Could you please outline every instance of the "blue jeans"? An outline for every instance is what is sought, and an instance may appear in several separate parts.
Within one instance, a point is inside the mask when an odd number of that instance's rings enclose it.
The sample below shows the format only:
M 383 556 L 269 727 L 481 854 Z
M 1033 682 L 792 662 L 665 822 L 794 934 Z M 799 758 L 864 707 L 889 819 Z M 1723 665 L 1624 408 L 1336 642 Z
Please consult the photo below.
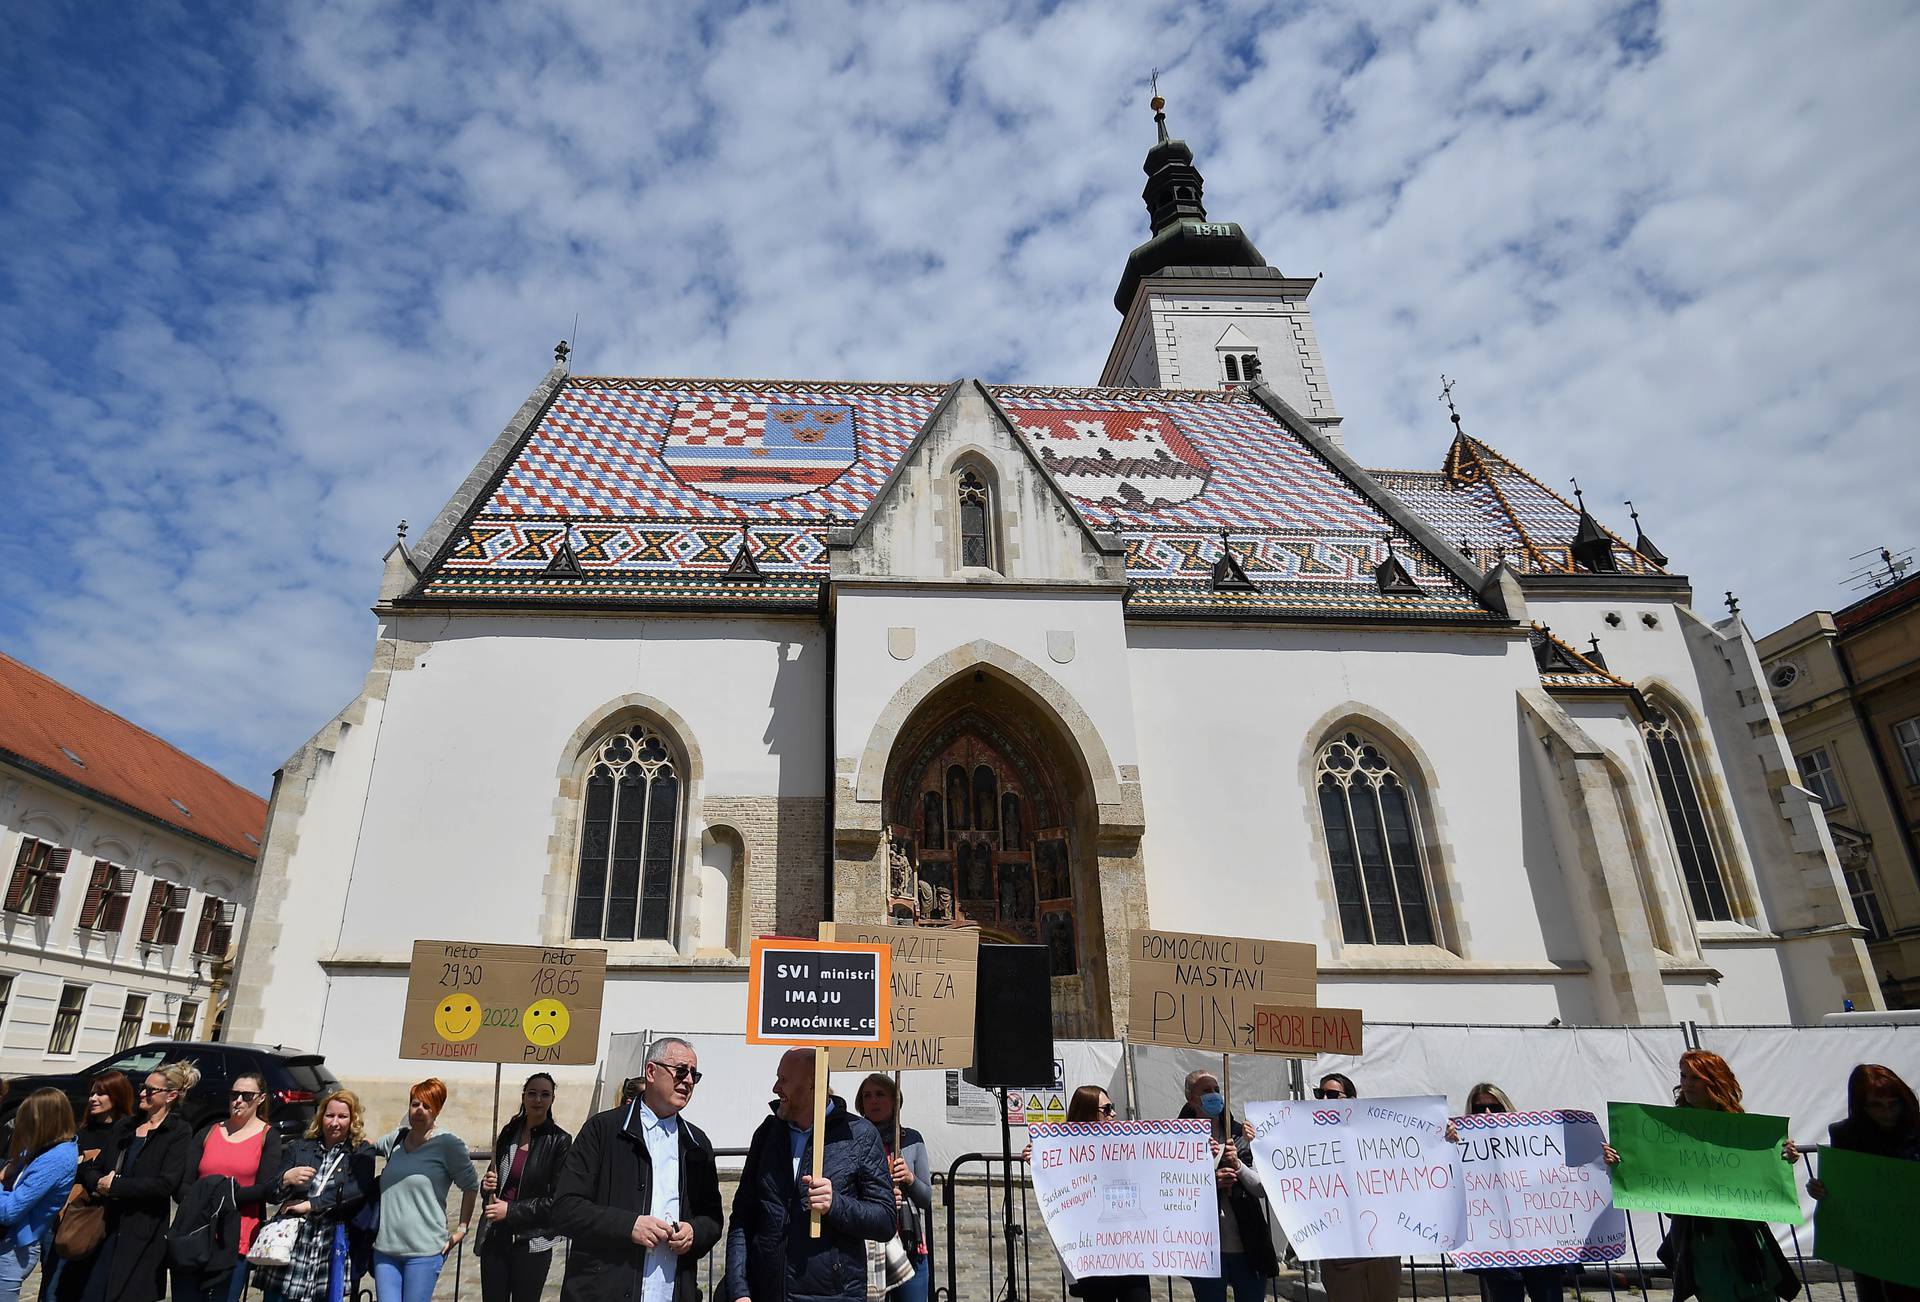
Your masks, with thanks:
M 929 1257 L 924 1254 L 915 1254 L 914 1259 L 914 1273 L 912 1279 L 890 1290 L 889 1297 L 898 1302 L 928 1302 L 930 1275 Z
M 1234 1302 L 1262 1302 L 1267 1288 L 1267 1280 L 1250 1267 L 1245 1253 L 1223 1253 L 1221 1257 L 1222 1272 L 1219 1278 L 1187 1278 L 1196 1302 L 1226 1302 L 1229 1286 L 1233 1291 Z
M 417 1256 L 395 1256 L 375 1251 L 373 1258 L 373 1272 L 377 1302 L 430 1302 L 445 1256 L 440 1254 Z
M 24 1279 L 34 1268 L 40 1257 L 41 1245 L 37 1242 L 24 1247 L 0 1251 L 0 1302 L 17 1302 Z

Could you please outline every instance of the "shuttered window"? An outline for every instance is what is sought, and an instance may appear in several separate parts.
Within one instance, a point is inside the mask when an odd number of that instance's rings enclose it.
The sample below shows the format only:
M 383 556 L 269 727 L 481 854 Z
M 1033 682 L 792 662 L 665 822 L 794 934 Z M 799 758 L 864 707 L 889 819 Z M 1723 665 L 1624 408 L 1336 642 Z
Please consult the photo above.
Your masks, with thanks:
M 4 905 L 6 911 L 40 917 L 52 917 L 57 907 L 60 885 L 70 858 L 71 850 L 28 836 L 22 840 L 8 885 Z
M 235 916 L 235 905 L 209 895 L 203 899 L 193 950 L 196 956 L 223 957 L 230 950 L 232 926 Z
M 135 881 L 133 870 L 98 860 L 93 867 L 78 923 L 82 929 L 104 933 L 117 933 L 123 930 Z
M 142 943 L 166 945 L 178 943 L 183 929 L 189 890 L 185 886 L 155 881 L 142 927 L 141 938 Z

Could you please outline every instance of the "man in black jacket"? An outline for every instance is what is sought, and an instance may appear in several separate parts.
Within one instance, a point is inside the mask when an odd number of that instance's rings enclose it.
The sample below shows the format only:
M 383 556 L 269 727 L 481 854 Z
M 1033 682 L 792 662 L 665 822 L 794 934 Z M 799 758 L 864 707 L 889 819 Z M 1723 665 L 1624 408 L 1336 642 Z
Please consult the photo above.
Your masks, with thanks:
M 817 1181 L 810 1175 L 813 1151 L 814 1049 L 793 1049 L 783 1055 L 773 1089 L 773 1114 L 755 1131 L 735 1199 L 728 1243 L 725 1293 L 735 1302 L 857 1302 L 866 1296 L 866 1241 L 885 1241 L 895 1233 L 896 1202 L 881 1138 L 875 1128 L 831 1095 L 824 1128 L 823 1177 Z M 810 1212 L 822 1213 L 822 1234 L 816 1239 L 810 1235 Z
M 700 1077 L 694 1049 L 683 1040 L 663 1038 L 649 1047 L 642 1095 L 624 1106 L 595 1115 L 582 1126 L 563 1165 L 553 1196 L 551 1222 L 554 1232 L 572 1240 L 560 1297 L 565 1302 L 699 1302 L 699 1260 L 720 1240 L 723 1213 L 712 1146 L 704 1134 L 681 1115 Z M 655 1178 L 663 1166 L 677 1169 L 675 1179 Z

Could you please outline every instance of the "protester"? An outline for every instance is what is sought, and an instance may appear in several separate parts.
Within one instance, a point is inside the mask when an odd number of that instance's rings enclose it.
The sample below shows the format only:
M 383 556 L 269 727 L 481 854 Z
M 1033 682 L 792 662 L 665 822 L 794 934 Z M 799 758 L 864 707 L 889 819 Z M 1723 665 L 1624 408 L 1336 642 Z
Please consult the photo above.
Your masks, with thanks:
M 567 1153 L 552 1195 L 551 1221 L 554 1232 L 570 1239 L 561 1302 L 700 1302 L 699 1262 L 721 1237 L 723 1212 L 714 1153 L 707 1136 L 682 1115 L 701 1077 L 694 1048 L 682 1039 L 657 1039 L 649 1048 L 638 1095 L 587 1120 Z
M 1493 1267 L 1467 1272 L 1478 1276 L 1483 1302 L 1561 1302 L 1569 1268 L 1563 1264 L 1524 1267 Z M 1480 1082 L 1468 1089 L 1466 1110 L 1468 1115 L 1515 1112 L 1508 1094 L 1491 1082 Z
M 1657 1255 L 1672 1273 L 1674 1299 L 1678 1302 L 1695 1295 L 1703 1302 L 1750 1302 L 1795 1296 L 1800 1289 L 1779 1247 L 1763 1222 L 1702 1217 L 1673 1216 Z M 1675 1106 L 1732 1113 L 1743 1113 L 1741 1088 L 1728 1063 L 1718 1054 L 1693 1048 L 1679 1058 L 1679 1082 L 1674 1089 Z M 1783 1145 L 1782 1158 L 1790 1163 L 1798 1161 L 1798 1150 L 1790 1138 Z M 1602 1150 L 1608 1165 L 1620 1165 L 1623 1157 L 1610 1144 Z
M 1920 1161 L 1920 1108 L 1913 1090 L 1893 1071 L 1878 1064 L 1860 1064 L 1852 1070 L 1847 1085 L 1848 1111 L 1845 1119 L 1830 1126 L 1830 1147 L 1901 1160 Z M 1920 1289 L 1855 1273 L 1859 1302 L 1920 1302 Z M 1824 1182 L 1817 1178 L 1809 1181 L 1808 1190 L 1816 1200 L 1825 1198 L 1827 1191 Z
M 901 1093 L 896 1079 L 880 1072 L 865 1077 L 855 1097 L 858 1113 L 879 1131 L 895 1188 L 897 1234 L 914 1267 L 914 1277 L 891 1291 L 903 1302 L 928 1302 L 930 1276 L 929 1235 L 932 1213 L 932 1192 L 929 1162 L 924 1139 L 918 1131 L 900 1124 Z
M 233 1200 L 238 1208 L 238 1238 L 233 1256 L 225 1253 L 207 1267 L 192 1269 L 173 1266 L 173 1302 L 239 1302 L 250 1276 L 246 1257 L 264 1212 L 264 1201 L 277 1185 L 282 1166 L 282 1140 L 266 1119 L 267 1098 L 262 1076 L 247 1072 L 234 1078 L 229 1086 L 227 1118 L 209 1129 L 200 1149 L 196 1178 L 221 1177 L 234 1181 Z
M 1184 1084 L 1185 1103 L 1178 1115 L 1183 1119 L 1204 1118 L 1211 1122 L 1219 1192 L 1219 1232 L 1221 1275 L 1211 1278 L 1188 1277 L 1196 1302 L 1225 1302 L 1230 1286 L 1236 1302 L 1262 1302 L 1269 1280 L 1279 1275 L 1279 1265 L 1269 1229 L 1260 1178 L 1251 1161 L 1250 1129 L 1227 1116 L 1219 1077 L 1205 1068 L 1187 1073 Z
M 75 1120 L 70 1102 L 60 1090 L 42 1087 L 26 1097 L 15 1113 L 8 1160 L 0 1179 L 0 1302 L 17 1302 L 23 1281 L 41 1259 L 43 1242 L 72 1190 L 78 1166 Z
M 279 1218 L 298 1219 L 299 1225 L 289 1266 L 255 1268 L 269 1302 L 328 1302 L 337 1270 L 344 1281 L 349 1223 L 377 1187 L 374 1152 L 365 1140 L 363 1107 L 355 1093 L 338 1089 L 323 1097 L 303 1137 L 287 1147 L 288 1166 L 278 1180 Z
M 829 1095 L 823 1136 L 814 1135 L 814 1049 L 791 1049 L 781 1058 L 774 1086 L 773 1114 L 754 1132 L 736 1195 L 728 1240 L 725 1290 L 737 1302 L 807 1302 L 831 1298 L 857 1302 L 864 1297 L 867 1277 L 866 1241 L 885 1241 L 893 1235 L 896 1213 L 893 1186 L 880 1136 L 865 1119 L 851 1115 L 841 1099 Z M 823 1176 L 816 1180 L 810 1173 L 815 1143 L 823 1143 Z M 820 1213 L 823 1228 L 818 1238 L 810 1237 L 810 1213 Z
M 467 1153 L 466 1141 L 434 1124 L 447 1099 L 446 1085 L 436 1077 L 414 1084 L 409 1093 L 408 1124 L 373 1144 L 374 1153 L 386 1159 L 379 1178 L 379 1228 L 374 1242 L 373 1271 L 378 1302 L 429 1302 L 444 1261 L 466 1238 L 481 1180 Z M 457 1184 L 463 1191 L 457 1227 L 448 1228 L 446 1206 L 450 1187 Z
M 1398 1298 L 1401 1274 L 1401 1263 L 1398 1257 L 1373 1257 L 1369 1258 L 1328 1258 L 1320 1261 L 1323 1285 L 1330 1302 L 1394 1302 Z M 1344 1073 L 1325 1074 L 1313 1092 L 1315 1099 L 1336 1100 L 1358 1098 L 1358 1092 L 1352 1080 Z
M 1150 1302 L 1150 1284 L 1146 1275 L 1104 1276 L 1078 1280 L 1062 1266 L 1068 1282 L 1068 1294 L 1088 1302 Z M 1065 1118 L 1068 1124 L 1089 1124 L 1112 1123 L 1118 1112 L 1106 1091 L 1097 1085 L 1083 1085 L 1076 1088 L 1068 1101 Z M 1031 1160 L 1031 1143 L 1020 1156 L 1023 1163 Z
M 484 1196 L 479 1254 L 483 1302 L 538 1302 L 550 1269 L 553 1245 L 549 1225 L 553 1188 L 573 1138 L 551 1118 L 556 1083 L 551 1075 L 537 1071 L 523 1085 L 520 1109 L 496 1137 L 491 1162 L 481 1184 Z
M 200 1070 L 185 1060 L 166 1063 L 147 1076 L 138 1094 L 139 1112 L 120 1121 L 99 1157 L 79 1168 L 80 1184 L 106 1203 L 105 1237 L 86 1284 L 85 1302 L 158 1302 L 166 1293 L 166 1252 L 172 1205 L 192 1179 L 196 1148 L 191 1127 L 174 1110 L 200 1079 Z
M 96 1160 L 108 1148 L 117 1122 L 134 1112 L 134 1089 L 124 1073 L 116 1070 L 94 1075 L 89 1084 L 89 1094 L 75 1143 L 81 1163 Z M 62 1258 L 49 1246 L 42 1254 L 41 1302 L 80 1302 L 84 1294 L 88 1277 L 99 1254 L 98 1249 L 73 1258 Z M 76 1180 L 72 1195 L 76 1205 L 96 1205 L 96 1200 Z

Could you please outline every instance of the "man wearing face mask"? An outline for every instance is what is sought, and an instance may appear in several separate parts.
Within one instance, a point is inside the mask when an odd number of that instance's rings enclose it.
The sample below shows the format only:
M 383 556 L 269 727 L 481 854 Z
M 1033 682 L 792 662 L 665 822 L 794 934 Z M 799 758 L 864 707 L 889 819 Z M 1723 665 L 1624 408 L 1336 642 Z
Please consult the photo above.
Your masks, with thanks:
M 1185 1079 L 1185 1103 L 1179 1115 L 1182 1119 L 1205 1118 L 1212 1123 L 1219 1192 L 1221 1271 L 1220 1278 L 1188 1278 L 1196 1302 L 1225 1302 L 1230 1285 L 1235 1302 L 1262 1302 L 1271 1279 L 1278 1274 L 1278 1264 L 1261 1195 L 1261 1181 L 1251 1161 L 1251 1130 L 1244 1121 L 1228 1119 L 1218 1076 L 1207 1069 L 1190 1072 Z

